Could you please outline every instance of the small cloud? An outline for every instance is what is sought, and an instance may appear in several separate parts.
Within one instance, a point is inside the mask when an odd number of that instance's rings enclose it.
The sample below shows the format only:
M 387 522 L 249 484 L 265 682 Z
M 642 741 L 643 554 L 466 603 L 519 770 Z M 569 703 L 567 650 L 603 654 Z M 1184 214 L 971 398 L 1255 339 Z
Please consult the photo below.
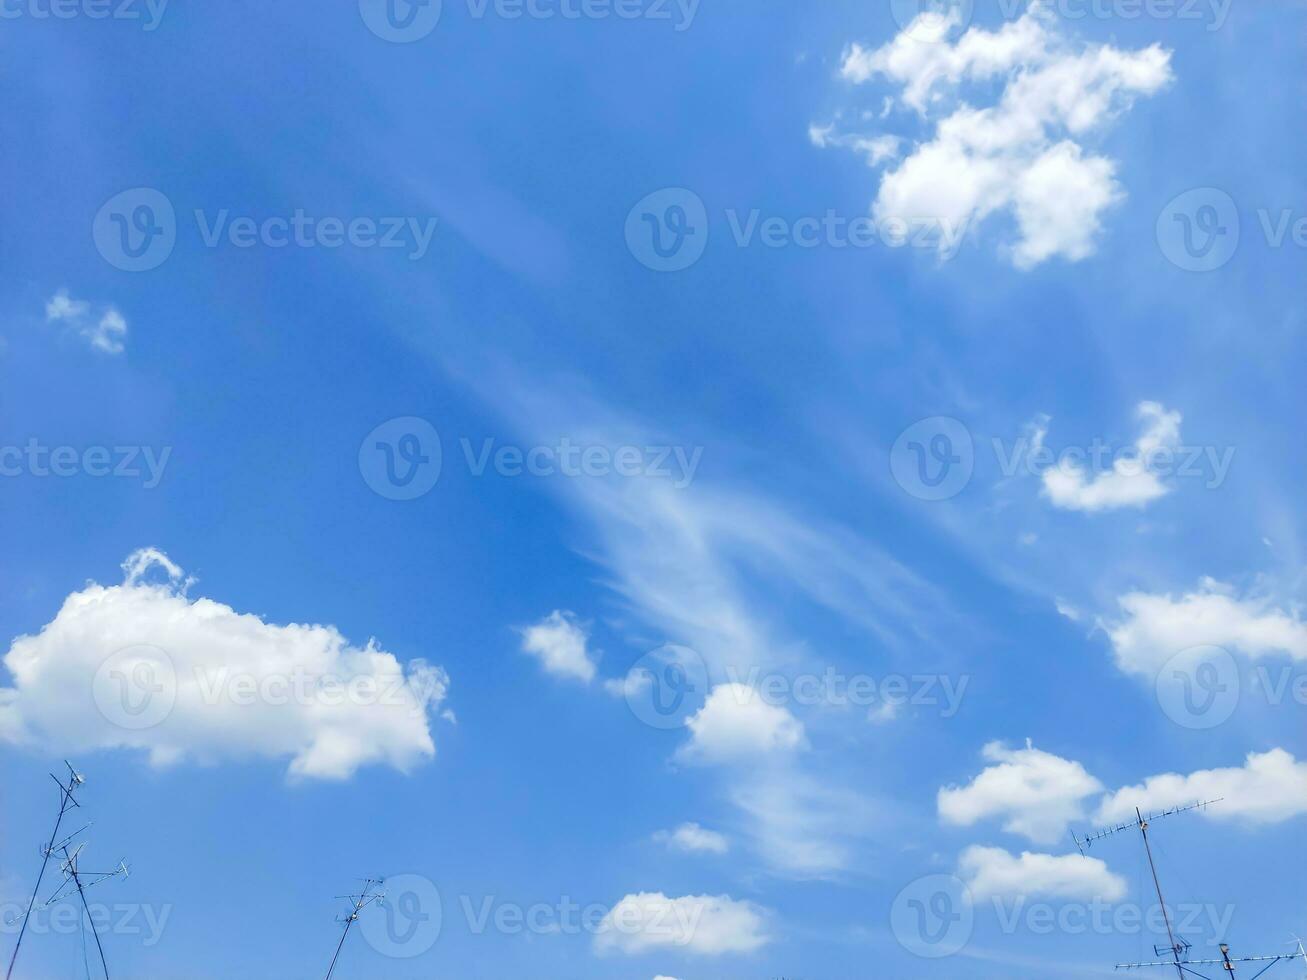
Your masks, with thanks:
M 92 348 L 111 354 L 121 354 L 125 348 L 124 342 L 127 332 L 127 322 L 120 312 L 111 306 L 103 307 L 98 319 L 91 315 L 91 304 L 87 301 L 73 299 L 65 288 L 59 291 L 46 302 L 45 311 L 47 323 L 62 323 L 75 330 Z
M 538 623 L 522 630 L 522 651 L 536 658 L 547 672 L 557 676 L 576 679 L 588 684 L 594 679 L 596 668 L 587 648 L 589 636 L 586 630 L 571 612 L 556 610 Z
M 967 786 L 941 788 L 937 802 L 939 814 L 945 824 L 967 827 L 994 817 L 1004 819 L 1004 831 L 1024 836 L 1038 844 L 1050 844 L 1065 836 L 1070 822 L 1083 817 L 1085 799 L 1101 792 L 1104 786 L 1078 763 L 1037 749 L 1028 741 L 1024 749 L 1012 749 L 998 741 L 984 746 L 983 757 L 991 764 Z
M 615 951 L 630 955 L 638 955 L 654 949 L 673 948 L 700 955 L 752 952 L 771 941 L 764 928 L 764 911 L 750 902 L 735 900 L 726 895 L 669 897 L 660 892 L 625 895 L 609 912 L 600 923 L 594 942 L 595 950 L 601 954 Z
M 1077 44 L 1063 34 L 1054 15 L 1039 0 L 1032 0 L 1023 15 L 992 31 L 976 26 L 950 41 L 948 35 L 963 25 L 956 9 L 946 17 L 926 10 L 891 41 L 875 49 L 852 43 L 845 51 L 840 75 L 854 86 L 880 79 L 896 89 L 899 103 L 933 129 L 898 166 L 883 175 L 872 211 L 879 220 L 930 218 L 954 227 L 970 227 L 1002 213 L 1012 217 L 1019 234 L 1008 250 L 1013 265 L 1026 270 L 1056 256 L 1075 262 L 1093 254 L 1104 213 L 1124 197 L 1114 160 L 1085 150 L 1090 138 L 1104 131 L 1138 99 L 1156 94 L 1171 81 L 1170 52 L 1157 45 L 1131 51 L 1106 44 Z M 934 35 L 937 43 L 922 43 L 922 32 Z
M 1135 453 L 1115 459 L 1111 469 L 1090 475 L 1081 463 L 1067 459 L 1042 471 L 1043 493 L 1057 508 L 1087 512 L 1094 512 L 1130 507 L 1141 508 L 1172 491 L 1149 467 L 1149 462 L 1157 453 L 1174 451 L 1179 445 L 1182 416 L 1178 411 L 1168 411 L 1158 402 L 1144 401 L 1137 406 L 1136 413 L 1143 427 L 1135 443 Z
M 897 719 L 900 713 L 900 703 L 893 701 L 886 701 L 868 710 L 868 721 L 878 725 L 891 723 Z
M 701 709 L 686 721 L 692 735 L 691 741 L 679 752 L 681 759 L 712 764 L 754 758 L 765 758 L 794 751 L 805 745 L 804 726 L 786 708 L 763 701 L 756 689 L 743 684 L 731 683 L 715 686 Z
M 655 841 L 666 846 L 670 849 L 686 853 L 702 853 L 725 854 L 729 849 L 729 841 L 723 834 L 706 829 L 694 822 L 688 822 L 680 825 L 672 831 L 661 830 L 652 835 Z
M 1152 675 L 1178 651 L 1209 645 L 1223 647 L 1253 660 L 1284 655 L 1298 661 L 1307 661 L 1307 624 L 1296 609 L 1282 609 L 1265 596 L 1240 596 L 1229 586 L 1205 577 L 1194 590 L 1183 595 L 1132 592 L 1117 599 L 1122 615 L 1118 620 L 1104 624 L 1120 669 L 1140 675 Z
M 960 856 L 958 875 L 967 885 L 973 900 L 1039 898 L 1113 902 L 1124 898 L 1128 891 L 1125 879 L 1111 872 L 1103 861 L 1076 854 L 1062 856 L 1025 852 L 1018 857 L 1000 848 L 972 846 Z
M 1084 615 L 1075 607 L 1060 597 L 1055 597 L 1054 602 L 1056 610 L 1062 616 L 1074 622 L 1080 622 Z

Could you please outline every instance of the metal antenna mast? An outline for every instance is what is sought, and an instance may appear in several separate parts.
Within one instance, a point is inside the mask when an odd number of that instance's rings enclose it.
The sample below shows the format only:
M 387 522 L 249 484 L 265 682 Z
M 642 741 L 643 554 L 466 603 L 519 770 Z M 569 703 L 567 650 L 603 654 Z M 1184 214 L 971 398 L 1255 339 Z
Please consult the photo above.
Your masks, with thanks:
M 109 980 L 107 965 L 97 926 L 85 896 L 85 889 L 111 879 L 129 876 L 129 868 L 124 860 L 115 869 L 105 872 L 87 872 L 80 869 L 78 861 L 85 844 L 84 842 L 71 847 L 74 838 L 82 833 L 83 828 L 50 849 L 63 852 L 64 858 L 61 867 L 63 881 L 38 908 L 45 909 L 68 897 L 75 891 L 79 896 L 86 919 L 90 923 L 99 952 L 105 980 Z M 23 916 L 24 922 L 31 915 L 30 911 Z
M 65 856 L 64 873 L 72 881 L 81 900 L 84 912 L 91 925 L 105 978 L 110 979 L 104 952 L 95 922 L 86 899 L 84 888 L 77 864 L 82 845 L 70 852 L 66 844 L 62 849 Z M 98 874 L 93 884 L 119 874 L 127 875 L 125 861 L 113 872 Z
M 18 953 L 24 937 L 28 919 L 32 911 L 48 862 L 50 855 L 55 848 L 60 826 L 65 815 L 72 809 L 80 806 L 73 797 L 74 791 L 85 781 L 85 777 L 79 773 L 65 760 L 69 773 L 67 787 L 55 775 L 49 774 L 60 788 L 60 808 L 48 845 L 42 850 L 43 858 L 40 869 L 17 939 L 6 973 L 6 980 L 11 978 Z
M 336 897 L 349 900 L 352 904 L 350 911 L 343 919 L 345 926 L 331 961 L 325 980 L 329 980 L 332 976 L 345 940 L 352 925 L 358 918 L 362 910 L 369 905 L 382 903 L 385 893 L 379 889 L 384 880 L 377 878 L 364 878 L 361 893 Z
M 1172 960 L 1141 963 L 1118 964 L 1115 969 L 1122 970 L 1159 967 L 1174 967 L 1179 980 L 1185 980 L 1186 975 L 1210 980 L 1192 967 L 1202 965 L 1220 965 L 1231 980 L 1235 978 L 1235 964 L 1259 962 L 1267 963 L 1250 980 L 1255 980 L 1281 960 L 1307 959 L 1302 943 L 1298 942 L 1298 952 L 1290 954 L 1231 958 L 1228 944 L 1220 943 L 1219 948 L 1222 958 L 1195 960 L 1187 958 L 1192 944 L 1176 939 L 1162 891 L 1148 833 L 1150 822 L 1161 818 L 1208 807 L 1223 800 L 1219 798 L 1155 812 L 1145 816 L 1136 806 L 1136 821 L 1116 825 L 1082 839 L 1071 834 L 1082 856 L 1097 841 L 1132 828 L 1140 831 L 1144 844 L 1152 877 L 1168 934 L 1169 947 L 1155 947 L 1156 954 L 1161 955 L 1164 949 L 1170 953 Z

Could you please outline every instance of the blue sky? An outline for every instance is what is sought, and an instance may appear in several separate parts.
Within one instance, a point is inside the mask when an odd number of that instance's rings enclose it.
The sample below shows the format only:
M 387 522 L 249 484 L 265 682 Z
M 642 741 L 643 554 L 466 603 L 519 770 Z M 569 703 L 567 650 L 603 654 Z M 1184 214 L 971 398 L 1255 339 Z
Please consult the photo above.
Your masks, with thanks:
M 362 911 L 337 976 L 631 978 L 1105 976 L 1166 940 L 1129 919 L 1153 907 L 1138 839 L 1123 835 L 1080 857 L 1070 837 L 1130 812 L 1224 795 L 1222 805 L 1157 824 L 1160 869 L 1197 952 L 1279 953 L 1307 917 L 1294 851 L 1307 817 L 1307 647 L 1300 526 L 1301 275 L 1307 236 L 1301 129 L 1303 4 L 1025 4 L 982 1 L 919 20 L 909 3 L 532 5 L 447 0 L 437 8 L 228 4 L 103 7 L 10 0 L 0 38 L 4 69 L 0 450 L 6 559 L 0 566 L 1 901 L 25 906 L 58 797 L 46 774 L 70 757 L 85 774 L 86 868 L 131 862 L 132 877 L 97 886 L 115 976 L 312 977 L 326 972 L 348 893 L 367 875 L 390 879 L 387 904 Z M 34 917 L 14 976 L 81 974 L 81 943 L 47 911 Z

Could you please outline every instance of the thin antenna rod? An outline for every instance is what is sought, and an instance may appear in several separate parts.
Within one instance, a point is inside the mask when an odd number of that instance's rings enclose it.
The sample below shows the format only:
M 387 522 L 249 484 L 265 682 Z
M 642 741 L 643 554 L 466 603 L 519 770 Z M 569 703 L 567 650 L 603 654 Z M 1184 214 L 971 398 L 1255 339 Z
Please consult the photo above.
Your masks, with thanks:
M 81 900 L 87 919 L 90 923 L 102 964 L 105 980 L 109 980 L 109 973 L 105 956 L 94 918 L 90 911 L 76 865 L 76 856 L 70 854 L 65 845 L 64 851 L 68 872 L 71 876 Z
M 385 894 L 380 891 L 373 891 L 374 887 L 382 884 L 381 879 L 368 878 L 364 880 L 364 885 L 360 894 L 340 897 L 351 899 L 352 907 L 345 920 L 345 927 L 332 958 L 325 980 L 329 980 L 332 976 L 340 954 L 353 922 L 358 919 L 360 912 L 366 907 L 371 904 L 380 902 Z
M 352 915 L 346 922 L 345 928 L 339 941 L 327 972 L 325 980 L 330 980 L 345 940 L 348 934 L 350 928 L 354 920 Z
M 10 980 L 14 967 L 47 865 L 50 855 L 55 848 L 62 820 L 68 811 L 79 805 L 73 797 L 73 791 L 84 781 L 84 777 L 80 774 L 65 760 L 70 774 L 67 788 L 54 775 L 50 774 L 60 788 L 60 809 L 48 844 L 43 850 L 43 860 L 20 930 L 6 973 L 6 980 Z
M 1148 824 L 1144 819 L 1138 807 L 1136 807 L 1138 825 L 1144 842 L 1153 880 L 1166 927 L 1169 942 L 1179 980 L 1184 980 L 1184 969 L 1181 964 L 1180 949 L 1176 943 L 1168 912 L 1162 892 L 1147 832 Z

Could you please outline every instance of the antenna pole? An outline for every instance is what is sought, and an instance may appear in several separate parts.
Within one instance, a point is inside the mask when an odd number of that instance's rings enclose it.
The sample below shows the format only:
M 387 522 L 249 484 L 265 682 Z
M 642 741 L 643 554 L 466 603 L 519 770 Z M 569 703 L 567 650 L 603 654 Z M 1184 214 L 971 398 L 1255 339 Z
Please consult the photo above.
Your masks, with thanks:
M 370 878 L 364 880 L 364 885 L 360 894 L 340 897 L 352 900 L 352 907 L 345 919 L 345 927 L 332 958 L 325 980 L 331 980 L 338 959 L 353 922 L 357 920 L 362 910 L 369 905 L 382 901 L 383 893 L 374 889 L 383 883 L 380 879 Z
M 1162 892 L 1158 875 L 1147 832 L 1148 824 L 1137 806 L 1136 808 L 1138 826 L 1142 835 L 1153 880 L 1166 926 L 1170 946 L 1179 980 L 1184 980 L 1184 970 L 1181 965 L 1179 948 L 1176 943 L 1168 912 Z
M 351 915 L 346 921 L 345 928 L 339 941 L 327 972 L 325 980 L 330 980 L 334 972 L 334 969 L 346 938 L 354 920 L 355 916 Z
M 71 808 L 79 806 L 73 798 L 73 792 L 82 781 L 82 777 L 67 762 L 70 772 L 67 788 L 51 773 L 51 778 L 55 780 L 61 791 L 60 808 L 48 845 L 43 849 L 43 860 L 17 939 L 6 973 L 6 980 L 10 980 L 21 945 L 51 853 L 55 847 L 62 819 Z
M 66 845 L 64 851 L 68 869 L 83 905 L 84 911 L 91 926 L 101 961 L 105 979 L 109 980 L 109 974 L 105 957 L 97 927 L 88 905 L 77 869 L 75 856 L 69 854 Z

